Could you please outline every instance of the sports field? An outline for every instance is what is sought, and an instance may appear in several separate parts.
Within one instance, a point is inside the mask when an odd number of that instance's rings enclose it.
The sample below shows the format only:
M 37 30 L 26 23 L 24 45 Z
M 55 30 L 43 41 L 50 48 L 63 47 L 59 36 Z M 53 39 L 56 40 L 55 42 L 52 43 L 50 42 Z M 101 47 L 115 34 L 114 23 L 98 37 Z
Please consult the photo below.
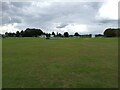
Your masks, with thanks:
M 3 62 L 3 88 L 56 88 L 113 88 L 118 87 L 118 42 L 117 38 L 77 38 L 55 39 L 51 39 L 29 38 L 3 38 Z

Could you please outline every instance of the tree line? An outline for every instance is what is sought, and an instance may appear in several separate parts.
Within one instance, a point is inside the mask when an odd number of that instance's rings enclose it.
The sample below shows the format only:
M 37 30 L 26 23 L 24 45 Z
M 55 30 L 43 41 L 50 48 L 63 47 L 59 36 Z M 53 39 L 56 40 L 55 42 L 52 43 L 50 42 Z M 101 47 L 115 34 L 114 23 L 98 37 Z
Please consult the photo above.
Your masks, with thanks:
M 107 37 L 120 37 L 120 28 L 116 29 L 109 28 L 104 31 L 104 36 Z
M 44 35 L 49 38 L 51 35 L 55 37 L 74 37 L 72 36 L 81 37 L 92 37 L 92 34 L 81 35 L 77 32 L 74 33 L 74 35 L 70 35 L 69 32 L 64 32 L 64 34 L 58 33 L 57 31 L 56 35 L 54 32 L 50 33 L 46 33 L 44 32 L 40 29 L 31 28 L 27 28 L 25 31 L 21 30 L 23 31 L 18 31 L 15 33 L 7 32 L 3 35 L 6 37 L 36 37 Z M 104 34 L 98 34 L 94 36 L 97 37 L 104 37 L 102 36 L 107 37 L 120 37 L 120 28 L 116 29 L 108 28 L 102 33 Z
M 70 37 L 75 36 L 80 36 L 80 35 L 77 31 L 74 35 L 70 35 L 68 32 L 64 32 L 64 34 L 58 33 L 58 31 L 55 35 L 55 32 L 50 33 L 46 33 L 44 32 L 40 29 L 31 28 L 27 28 L 24 32 L 23 30 L 21 31 L 17 31 L 16 33 L 6 32 L 5 35 L 7 37 L 37 37 L 43 35 L 47 36 L 45 37 L 50 37 L 52 35 L 55 37 L 69 37 L 72 36 Z
M 15 33 L 8 32 L 10 33 L 6 32 L 5 35 L 7 37 L 33 37 L 42 36 L 40 35 L 44 34 L 42 30 L 41 29 L 37 29 L 33 28 L 34 29 L 27 28 L 25 31 L 21 30 L 23 31 L 18 31 Z

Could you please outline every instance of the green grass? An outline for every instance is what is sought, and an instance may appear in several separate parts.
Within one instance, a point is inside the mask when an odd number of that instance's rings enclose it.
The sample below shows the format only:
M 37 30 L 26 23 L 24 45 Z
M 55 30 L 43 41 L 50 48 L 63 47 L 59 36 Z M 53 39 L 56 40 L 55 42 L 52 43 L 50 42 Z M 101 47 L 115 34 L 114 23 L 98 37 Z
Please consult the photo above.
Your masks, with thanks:
M 49 40 L 37 38 L 6 38 L 4 39 L 3 40 L 3 88 L 10 88 L 14 87 L 19 88 L 113 88 L 118 87 L 118 42 L 117 38 L 94 38 L 66 39 L 51 39 Z
M 2 87 L 2 38 L 0 36 L 0 90 Z

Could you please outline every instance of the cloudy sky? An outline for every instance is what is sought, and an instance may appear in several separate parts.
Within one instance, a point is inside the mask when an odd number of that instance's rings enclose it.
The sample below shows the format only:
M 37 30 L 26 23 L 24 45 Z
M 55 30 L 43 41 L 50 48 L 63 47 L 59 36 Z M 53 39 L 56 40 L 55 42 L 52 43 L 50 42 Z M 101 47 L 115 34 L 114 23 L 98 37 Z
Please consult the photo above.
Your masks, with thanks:
M 0 2 L 1 6 L 0 13 L 0 21 L 2 21 L 1 25 L 0 26 L 0 33 L 10 32 L 14 32 L 24 30 L 27 28 L 39 28 L 43 30 L 45 32 L 51 33 L 52 31 L 57 32 L 63 33 L 67 31 L 68 32 L 73 35 L 76 31 L 77 32 L 81 34 L 94 34 L 103 33 L 104 30 L 109 27 L 116 28 L 118 27 L 118 0 L 98 0 L 94 2 L 93 2 L 89 0 L 83 2 L 76 0 L 77 1 L 65 0 L 50 0 L 32 1 L 28 1 L 24 2 L 18 1 L 16 2 L 11 0 L 8 1 Z

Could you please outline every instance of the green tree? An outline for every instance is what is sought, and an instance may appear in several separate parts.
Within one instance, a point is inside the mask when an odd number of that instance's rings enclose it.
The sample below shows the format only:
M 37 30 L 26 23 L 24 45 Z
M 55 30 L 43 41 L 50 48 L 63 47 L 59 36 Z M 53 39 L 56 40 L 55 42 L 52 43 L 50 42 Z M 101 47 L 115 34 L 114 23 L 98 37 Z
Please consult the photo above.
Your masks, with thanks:
M 41 29 L 37 29 L 33 28 L 32 29 L 28 28 L 24 31 L 23 36 L 26 37 L 35 37 L 40 36 L 44 33 L 43 32 Z
M 23 38 L 24 33 L 23 29 L 20 33 L 20 34 Z
M 20 32 L 18 30 L 16 33 L 16 37 L 19 37 L 20 36 Z
M 73 35 L 76 36 L 80 36 L 78 32 L 77 32 Z
M 55 33 L 53 31 L 52 34 L 53 35 L 55 36 Z
M 116 31 L 110 28 L 106 29 L 104 32 L 104 36 L 107 37 L 115 37 L 116 35 L 115 31 L 116 33 Z
M 69 33 L 68 32 L 64 32 L 64 37 L 69 37 Z

